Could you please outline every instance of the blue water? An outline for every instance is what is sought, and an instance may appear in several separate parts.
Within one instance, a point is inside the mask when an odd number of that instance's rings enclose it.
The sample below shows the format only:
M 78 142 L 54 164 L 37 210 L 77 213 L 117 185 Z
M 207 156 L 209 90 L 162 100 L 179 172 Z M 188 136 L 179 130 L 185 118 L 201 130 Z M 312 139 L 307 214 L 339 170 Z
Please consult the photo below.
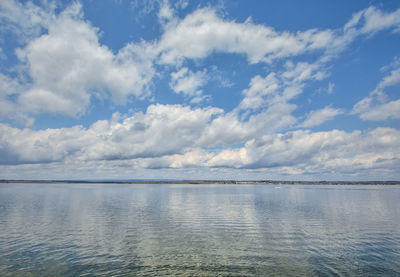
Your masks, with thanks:
M 239 185 L 199 185 L 83 184 L 0 184 L 0 276 L 7 276 L 180 276 L 383 276 L 400 276 L 400 186 Z

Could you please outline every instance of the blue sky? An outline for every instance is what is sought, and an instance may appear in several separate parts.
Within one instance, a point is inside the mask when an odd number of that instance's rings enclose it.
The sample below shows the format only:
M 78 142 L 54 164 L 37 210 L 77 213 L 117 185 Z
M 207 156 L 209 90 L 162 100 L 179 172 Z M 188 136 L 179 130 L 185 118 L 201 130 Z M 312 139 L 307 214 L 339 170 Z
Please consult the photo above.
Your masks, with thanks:
M 400 97 L 400 3 L 396 1 L 166 1 L 21 1 L 3 0 L 0 7 L 0 178 L 49 179 L 114 179 L 118 178 L 231 179 L 341 180 L 387 180 L 400 179 Z

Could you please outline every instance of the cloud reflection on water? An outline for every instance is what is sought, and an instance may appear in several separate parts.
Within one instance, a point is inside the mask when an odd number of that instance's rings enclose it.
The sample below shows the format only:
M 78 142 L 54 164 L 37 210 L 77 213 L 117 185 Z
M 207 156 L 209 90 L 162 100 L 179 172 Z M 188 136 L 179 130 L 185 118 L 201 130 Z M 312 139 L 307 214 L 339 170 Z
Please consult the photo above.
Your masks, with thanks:
M 398 273 L 400 266 L 400 207 L 397 201 L 400 195 L 400 186 L 327 186 L 292 186 L 244 185 L 149 185 L 109 184 L 2 184 L 0 188 L 0 248 L 4 254 L 0 255 L 0 271 L 12 272 L 18 269 L 24 272 L 47 273 L 57 269 L 66 274 L 98 273 L 102 275 L 132 272 L 139 274 L 165 273 L 208 274 L 212 272 L 246 274 L 272 273 L 279 272 L 286 275 L 355 274 L 374 272 Z

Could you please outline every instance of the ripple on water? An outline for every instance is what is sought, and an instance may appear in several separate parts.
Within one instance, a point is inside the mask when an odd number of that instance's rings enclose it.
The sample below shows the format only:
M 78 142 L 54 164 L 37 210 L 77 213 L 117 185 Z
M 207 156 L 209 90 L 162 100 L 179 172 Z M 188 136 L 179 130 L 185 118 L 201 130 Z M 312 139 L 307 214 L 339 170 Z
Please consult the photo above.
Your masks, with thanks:
M 11 186 L 0 186 L 0 275 L 9 276 L 94 276 L 152 276 L 156 275 L 173 276 L 231 276 L 266 275 L 295 276 L 400 276 L 400 187 L 363 186 L 358 188 L 342 186 L 323 189 L 319 186 L 283 186 L 279 189 L 273 186 L 195 186 L 139 185 L 113 186 L 114 185 L 48 184 L 22 184 Z

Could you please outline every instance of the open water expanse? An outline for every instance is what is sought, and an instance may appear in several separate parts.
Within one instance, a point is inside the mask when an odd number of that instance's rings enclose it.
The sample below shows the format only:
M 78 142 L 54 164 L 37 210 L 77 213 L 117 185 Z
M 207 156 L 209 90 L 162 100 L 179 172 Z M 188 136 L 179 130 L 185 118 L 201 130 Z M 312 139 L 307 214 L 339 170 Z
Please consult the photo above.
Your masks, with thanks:
M 400 186 L 372 186 L 270 185 L 201 185 L 97 184 L 0 184 L 0 276 L 232 276 L 400 276 Z

